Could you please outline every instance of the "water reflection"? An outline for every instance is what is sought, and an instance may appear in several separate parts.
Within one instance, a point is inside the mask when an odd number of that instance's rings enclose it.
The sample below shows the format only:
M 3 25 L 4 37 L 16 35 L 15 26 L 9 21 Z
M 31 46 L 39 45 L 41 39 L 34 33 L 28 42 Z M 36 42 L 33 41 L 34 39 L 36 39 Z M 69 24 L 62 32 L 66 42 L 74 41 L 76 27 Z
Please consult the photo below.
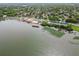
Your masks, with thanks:
M 40 28 L 34 28 L 30 25 L 32 24 L 29 24 L 15 20 L 8 20 L 4 21 L 1 21 L 0 24 L 0 55 L 18 55 L 16 56 L 21 55 L 25 55 L 23 56 L 28 55 L 26 56 L 31 55 L 40 55 L 38 56 L 43 55 L 79 55 L 79 51 L 77 50 L 79 50 L 79 46 L 77 46 L 79 45 L 75 46 L 71 44 L 67 41 L 63 40 L 59 40 L 61 39 L 55 37 L 51 35 L 47 32 L 43 30 Z

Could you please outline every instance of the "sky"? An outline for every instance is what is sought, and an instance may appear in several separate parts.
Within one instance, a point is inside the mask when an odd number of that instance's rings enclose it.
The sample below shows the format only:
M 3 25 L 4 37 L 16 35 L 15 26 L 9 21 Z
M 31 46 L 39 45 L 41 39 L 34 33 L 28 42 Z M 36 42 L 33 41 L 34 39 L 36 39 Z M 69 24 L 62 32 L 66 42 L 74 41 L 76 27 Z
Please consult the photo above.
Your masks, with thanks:
M 79 0 L 0 0 L 0 3 L 79 3 Z

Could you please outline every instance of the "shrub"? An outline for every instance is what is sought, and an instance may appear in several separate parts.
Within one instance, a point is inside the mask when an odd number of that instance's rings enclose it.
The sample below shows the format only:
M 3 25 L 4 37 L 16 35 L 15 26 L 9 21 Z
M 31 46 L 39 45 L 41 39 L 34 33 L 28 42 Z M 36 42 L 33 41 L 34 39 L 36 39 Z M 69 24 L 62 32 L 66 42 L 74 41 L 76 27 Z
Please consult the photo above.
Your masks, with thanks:
M 42 24 L 40 25 L 44 26 L 48 26 L 48 22 L 46 21 L 42 21 Z
M 72 18 L 68 18 L 67 20 L 66 18 L 66 22 L 73 23 L 78 23 L 78 21 L 77 20 Z

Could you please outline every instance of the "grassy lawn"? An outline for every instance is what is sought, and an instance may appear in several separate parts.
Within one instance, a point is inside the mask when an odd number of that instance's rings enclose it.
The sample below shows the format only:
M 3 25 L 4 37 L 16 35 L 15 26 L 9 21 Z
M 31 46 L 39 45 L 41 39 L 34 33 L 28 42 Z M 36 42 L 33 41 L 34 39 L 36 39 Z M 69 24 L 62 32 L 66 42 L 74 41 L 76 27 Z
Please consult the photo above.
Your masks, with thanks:
M 76 26 L 72 25 L 72 29 L 79 32 L 79 26 Z
M 61 37 L 66 33 L 58 31 L 57 31 L 49 27 L 44 26 L 46 27 L 43 28 L 53 35 L 57 37 Z

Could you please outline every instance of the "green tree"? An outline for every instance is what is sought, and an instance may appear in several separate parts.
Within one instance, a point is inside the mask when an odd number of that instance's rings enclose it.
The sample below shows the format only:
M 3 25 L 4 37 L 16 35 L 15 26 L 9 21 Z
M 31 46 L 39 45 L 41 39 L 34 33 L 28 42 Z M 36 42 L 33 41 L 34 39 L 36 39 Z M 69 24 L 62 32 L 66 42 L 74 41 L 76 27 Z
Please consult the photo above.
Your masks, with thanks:
M 69 18 L 65 20 L 67 21 L 65 22 L 73 23 L 77 23 L 77 20 L 73 18 Z

